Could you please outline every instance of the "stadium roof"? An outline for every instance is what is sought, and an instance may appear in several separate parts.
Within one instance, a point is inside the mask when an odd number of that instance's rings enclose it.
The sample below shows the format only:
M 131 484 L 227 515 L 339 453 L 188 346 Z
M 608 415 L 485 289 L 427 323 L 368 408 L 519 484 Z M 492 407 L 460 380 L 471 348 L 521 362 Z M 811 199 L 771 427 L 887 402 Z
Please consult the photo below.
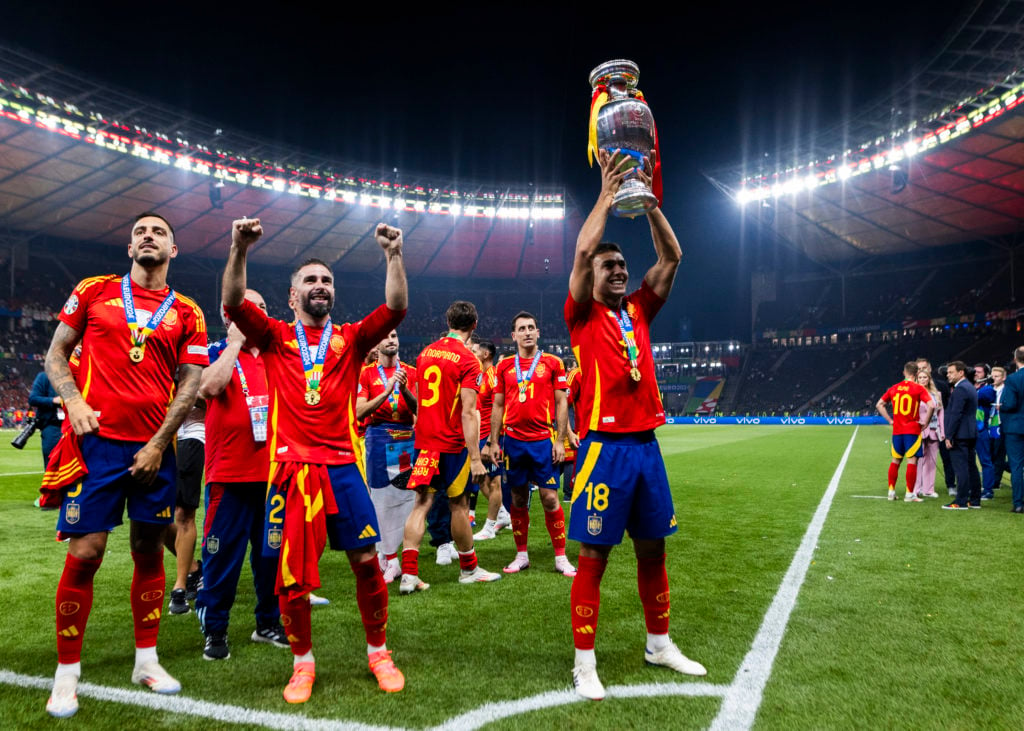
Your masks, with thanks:
M 816 133 L 782 153 L 753 163 L 747 161 L 706 173 L 709 180 L 789 244 L 822 264 L 839 264 L 875 255 L 915 251 L 932 247 L 1014 235 L 1024 229 L 1024 49 L 1024 4 L 1018 0 L 979 0 L 970 5 L 942 45 L 940 52 L 894 93 L 859 111 L 835 128 Z
M 0 225 L 14 241 L 49 236 L 126 246 L 131 218 L 143 210 L 155 210 L 166 216 L 176 228 L 176 241 L 182 253 L 218 259 L 226 258 L 231 220 L 242 216 L 262 218 L 266 233 L 254 255 L 260 263 L 289 265 L 316 256 L 354 273 L 383 271 L 383 257 L 372 235 L 378 221 L 397 222 L 406 232 L 405 262 L 410 275 L 503 278 L 566 274 L 579 217 L 562 188 L 446 180 L 321 158 L 246 135 L 220 129 L 213 124 L 100 85 L 23 52 L 0 46 Z

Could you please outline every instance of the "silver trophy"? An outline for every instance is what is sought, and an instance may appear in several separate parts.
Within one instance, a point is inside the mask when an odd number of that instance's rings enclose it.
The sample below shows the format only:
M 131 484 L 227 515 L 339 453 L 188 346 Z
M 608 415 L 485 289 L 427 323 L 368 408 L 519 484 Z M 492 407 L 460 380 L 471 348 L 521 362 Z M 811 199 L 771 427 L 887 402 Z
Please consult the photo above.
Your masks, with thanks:
M 655 126 L 653 116 L 648 105 L 637 97 L 638 65 L 631 61 L 620 59 L 606 62 L 598 66 L 590 74 L 589 80 L 596 96 L 601 86 L 608 93 L 608 100 L 596 112 L 596 132 L 598 148 L 611 152 L 617 149 L 628 156 L 634 169 L 643 165 L 643 157 L 649 157 L 655 146 Z M 643 183 L 635 173 L 631 173 L 623 182 L 612 203 L 611 212 L 618 217 L 634 217 L 648 213 L 658 206 L 658 200 L 649 187 Z

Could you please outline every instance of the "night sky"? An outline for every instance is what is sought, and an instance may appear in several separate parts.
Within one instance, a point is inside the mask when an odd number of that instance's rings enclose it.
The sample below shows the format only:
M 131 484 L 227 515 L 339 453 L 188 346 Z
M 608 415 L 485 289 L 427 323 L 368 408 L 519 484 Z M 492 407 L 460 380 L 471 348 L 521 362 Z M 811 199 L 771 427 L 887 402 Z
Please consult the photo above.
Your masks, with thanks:
M 85 75 L 235 129 L 328 156 L 460 179 L 563 184 L 585 216 L 599 188 L 598 174 L 586 165 L 589 69 L 606 60 L 625 56 L 640 64 L 640 82 L 659 124 L 665 180 L 665 211 L 683 244 L 684 262 L 667 312 L 692 320 L 693 338 L 749 340 L 749 272 L 769 257 L 750 225 L 742 237 L 739 209 L 704 181 L 700 171 L 787 147 L 797 136 L 838 123 L 849 111 L 885 95 L 935 53 L 965 4 L 947 1 L 894 3 L 869 0 L 860 3 L 710 4 L 710 9 L 655 14 L 650 3 L 623 3 L 621 12 L 573 12 L 548 5 L 503 4 L 499 7 L 422 5 L 417 15 L 382 2 L 380 12 L 352 11 L 340 3 L 313 9 L 281 3 L 277 11 L 233 10 L 229 4 L 165 5 L 166 10 L 119 4 L 100 11 L 84 4 L 20 3 L 5 9 L 0 41 L 51 59 Z M 639 220 L 611 225 L 608 237 L 625 243 L 635 283 L 652 258 L 646 224 Z

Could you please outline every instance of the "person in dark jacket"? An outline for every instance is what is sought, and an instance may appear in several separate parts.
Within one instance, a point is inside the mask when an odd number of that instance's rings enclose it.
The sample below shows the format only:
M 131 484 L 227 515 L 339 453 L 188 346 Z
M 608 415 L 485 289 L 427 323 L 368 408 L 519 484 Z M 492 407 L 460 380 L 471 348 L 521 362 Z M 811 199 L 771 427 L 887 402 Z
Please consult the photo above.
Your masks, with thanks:
M 961 361 L 954 361 L 947 366 L 947 377 L 952 388 L 949 404 L 945 411 L 945 442 L 951 458 L 956 476 L 957 494 L 955 500 L 942 508 L 949 510 L 981 509 L 981 479 L 976 460 L 977 423 L 976 416 L 978 405 L 977 391 L 966 377 L 967 366 Z
M 1006 379 L 999 405 L 1000 425 L 1005 442 L 1006 453 L 1010 469 L 1013 505 L 1012 513 L 1024 513 L 1024 347 L 1018 347 L 1014 353 L 1014 359 L 1017 370 Z
M 59 414 L 61 399 L 53 388 L 44 372 L 40 372 L 35 378 L 29 398 L 29 403 L 36 411 L 37 426 L 42 438 L 42 452 L 44 469 L 48 461 L 50 453 L 59 440 L 61 429 Z

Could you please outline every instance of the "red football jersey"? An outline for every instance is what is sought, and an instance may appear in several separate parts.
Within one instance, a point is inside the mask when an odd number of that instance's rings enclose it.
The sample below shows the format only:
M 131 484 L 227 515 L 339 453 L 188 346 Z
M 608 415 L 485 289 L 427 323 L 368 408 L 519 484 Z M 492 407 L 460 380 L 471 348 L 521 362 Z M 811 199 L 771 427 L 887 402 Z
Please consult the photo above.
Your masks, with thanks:
M 638 352 L 638 366 L 642 380 L 636 381 L 630 377 L 630 365 L 615 311 L 595 300 L 577 303 L 569 293 L 564 310 L 572 347 L 580 369 L 580 394 L 575 404 L 577 431 L 582 440 L 590 430 L 625 433 L 651 430 L 665 423 L 664 411 L 657 382 L 650 340 L 650 323 L 665 302 L 644 282 L 639 289 L 624 298 L 623 304 L 631 320 Z
M 413 424 L 414 415 L 400 391 L 397 397 L 398 412 L 394 412 L 388 398 L 373 412 L 368 415 L 367 425 L 387 423 L 408 424 Z M 374 363 L 363 367 L 359 380 L 358 396 L 370 400 L 379 396 L 383 391 L 385 382 L 381 380 L 378 368 L 378 364 Z M 400 361 L 401 368 L 407 372 L 409 390 L 415 393 L 416 385 L 416 368 Z M 385 380 L 391 377 L 396 369 L 392 367 L 383 367 Z
M 462 409 L 461 388 L 469 388 L 479 392 L 482 379 L 479 361 L 460 339 L 453 337 L 446 337 L 424 348 L 417 358 L 417 381 L 418 411 L 415 435 L 415 448 L 455 454 L 467 447 L 461 421 Z
M 145 443 L 158 431 L 163 422 L 174 393 L 174 382 L 179 364 L 204 366 L 208 364 L 206 326 L 202 310 L 190 299 L 179 293 L 158 328 L 146 338 L 143 361 L 135 363 L 127 356 L 132 344 L 122 299 L 121 275 L 104 275 L 83 280 L 76 286 L 59 315 L 61 321 L 81 334 L 82 355 L 75 380 L 86 401 L 98 414 L 101 437 Z M 136 319 L 140 326 L 145 325 L 167 296 L 169 288 L 158 291 L 145 290 L 132 282 L 132 297 L 136 310 Z
M 268 443 L 254 441 L 249 409 L 236 366 L 225 389 L 216 397 L 207 401 L 205 459 L 206 482 L 266 482 L 269 474 Z M 265 367 L 261 356 L 254 356 L 249 350 L 242 349 L 237 359 L 245 375 L 250 397 L 267 396 L 269 392 Z M 210 347 L 211 363 L 216 361 L 224 349 L 224 340 Z
M 580 395 L 581 385 L 582 382 L 579 376 L 580 371 L 578 366 L 569 370 L 566 375 L 567 392 L 568 402 L 570 408 L 574 407 L 578 400 Z
M 320 384 L 320 401 L 313 406 L 305 402 L 307 386 L 294 324 L 270 318 L 252 302 L 246 300 L 239 306 L 226 308 L 229 317 L 255 346 L 261 350 L 268 377 L 270 400 L 268 445 L 271 462 L 295 462 L 333 465 L 355 463 L 358 440 L 355 413 L 355 402 L 360 372 L 366 354 L 402 321 L 406 311 L 393 311 L 383 304 L 357 323 L 333 324 Z M 311 356 L 315 355 L 323 329 L 305 328 Z
M 480 414 L 480 439 L 488 439 L 490 435 L 490 423 L 493 404 L 493 399 L 494 391 L 497 386 L 497 378 L 495 374 L 495 367 L 492 363 L 483 373 L 482 380 L 477 402 L 477 407 Z
M 913 381 L 904 380 L 890 387 L 883 396 L 881 400 L 892 403 L 893 429 L 893 434 L 920 434 L 922 429 L 920 422 L 920 404 L 932 401 L 931 395 L 927 389 Z
M 504 417 L 503 422 L 505 433 L 513 438 L 525 441 L 550 440 L 553 435 L 552 424 L 556 417 L 555 400 L 555 391 L 567 389 L 564 366 L 560 358 L 549 353 L 541 353 L 541 358 L 525 389 L 526 400 L 520 402 L 514 356 L 506 357 L 496 365 L 497 390 L 504 394 Z M 520 368 L 525 379 L 532 362 L 533 358 L 520 358 Z

